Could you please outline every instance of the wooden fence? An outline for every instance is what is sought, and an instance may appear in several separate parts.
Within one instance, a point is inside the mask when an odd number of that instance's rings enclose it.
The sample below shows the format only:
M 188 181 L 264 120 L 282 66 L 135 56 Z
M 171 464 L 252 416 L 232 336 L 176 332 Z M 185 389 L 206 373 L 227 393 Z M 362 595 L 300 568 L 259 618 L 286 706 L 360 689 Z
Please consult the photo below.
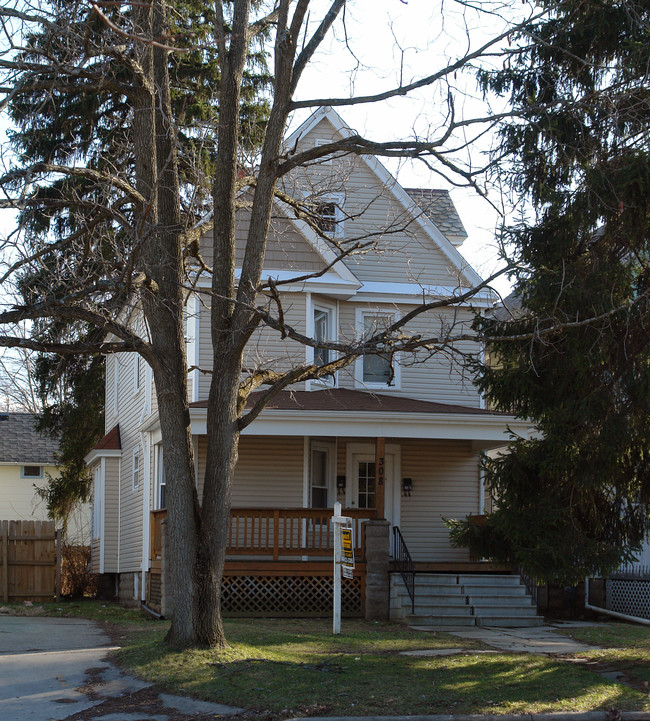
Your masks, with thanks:
M 0 598 L 3 602 L 26 601 L 49 601 L 60 596 L 60 544 L 54 521 L 0 521 Z

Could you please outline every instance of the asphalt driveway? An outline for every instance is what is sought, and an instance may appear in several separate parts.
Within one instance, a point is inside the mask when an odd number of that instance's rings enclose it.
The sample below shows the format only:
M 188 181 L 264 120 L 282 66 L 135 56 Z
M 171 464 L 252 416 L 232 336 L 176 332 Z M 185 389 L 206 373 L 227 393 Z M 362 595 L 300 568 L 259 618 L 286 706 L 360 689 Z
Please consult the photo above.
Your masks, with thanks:
M 81 619 L 63 619 L 36 617 L 13 617 L 0 615 L 0 720 L 5 721 L 62 721 L 66 719 L 108 721 L 176 721 L 209 718 L 237 713 L 239 709 L 156 693 L 146 683 L 125 675 L 106 658 L 113 648 L 107 635 L 95 623 Z

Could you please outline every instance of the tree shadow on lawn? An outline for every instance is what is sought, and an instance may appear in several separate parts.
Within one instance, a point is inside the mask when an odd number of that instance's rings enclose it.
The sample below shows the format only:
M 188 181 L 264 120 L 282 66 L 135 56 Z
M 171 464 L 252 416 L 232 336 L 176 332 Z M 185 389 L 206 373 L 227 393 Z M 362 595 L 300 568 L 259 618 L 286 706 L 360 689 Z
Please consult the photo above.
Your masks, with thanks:
M 127 663 L 133 670 L 168 690 L 245 708 L 277 712 L 309 708 L 317 701 L 320 714 L 389 714 L 529 712 L 578 711 L 615 708 L 637 710 L 650 708 L 647 695 L 607 679 L 586 669 L 542 656 L 505 654 L 460 654 L 442 657 L 403 656 L 383 653 L 343 652 L 333 643 L 325 653 L 305 653 L 298 659 L 284 660 L 264 657 L 262 648 L 236 644 L 230 649 L 177 652 L 153 640 L 146 647 L 130 650 L 134 655 Z

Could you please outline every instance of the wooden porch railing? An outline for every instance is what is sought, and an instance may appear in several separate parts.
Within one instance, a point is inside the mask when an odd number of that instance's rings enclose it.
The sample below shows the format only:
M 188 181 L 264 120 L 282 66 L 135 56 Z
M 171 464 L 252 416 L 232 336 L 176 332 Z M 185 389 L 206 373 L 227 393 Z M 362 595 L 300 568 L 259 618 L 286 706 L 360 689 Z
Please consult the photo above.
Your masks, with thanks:
M 233 508 L 230 513 L 227 554 L 271 557 L 276 560 L 283 556 L 331 556 L 333 552 L 333 528 L 331 522 L 333 509 L 277 508 Z M 376 509 L 343 509 L 342 514 L 353 519 L 355 546 L 355 556 L 361 559 L 364 554 L 363 544 L 362 523 L 375 518 Z M 161 554 L 161 521 L 167 515 L 165 510 L 151 512 L 151 559 L 159 558 Z

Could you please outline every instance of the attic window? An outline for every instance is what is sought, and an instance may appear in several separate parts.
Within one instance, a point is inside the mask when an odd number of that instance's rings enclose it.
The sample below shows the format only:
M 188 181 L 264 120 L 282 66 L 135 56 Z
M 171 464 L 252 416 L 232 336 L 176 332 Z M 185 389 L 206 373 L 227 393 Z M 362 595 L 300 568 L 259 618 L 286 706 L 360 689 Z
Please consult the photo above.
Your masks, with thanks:
M 26 465 L 21 467 L 21 478 L 43 478 L 43 469 L 41 466 L 33 465 Z
M 344 233 L 344 215 L 342 210 L 343 194 L 338 194 L 335 196 L 329 195 L 325 197 L 310 198 L 306 200 L 304 207 L 309 216 L 311 223 L 317 227 L 324 234 L 333 237 L 342 237 Z
M 314 216 L 314 220 L 319 229 L 323 232 L 330 235 L 335 235 L 337 227 L 337 208 L 334 202 L 329 201 L 320 203 L 314 205 L 312 211 Z

